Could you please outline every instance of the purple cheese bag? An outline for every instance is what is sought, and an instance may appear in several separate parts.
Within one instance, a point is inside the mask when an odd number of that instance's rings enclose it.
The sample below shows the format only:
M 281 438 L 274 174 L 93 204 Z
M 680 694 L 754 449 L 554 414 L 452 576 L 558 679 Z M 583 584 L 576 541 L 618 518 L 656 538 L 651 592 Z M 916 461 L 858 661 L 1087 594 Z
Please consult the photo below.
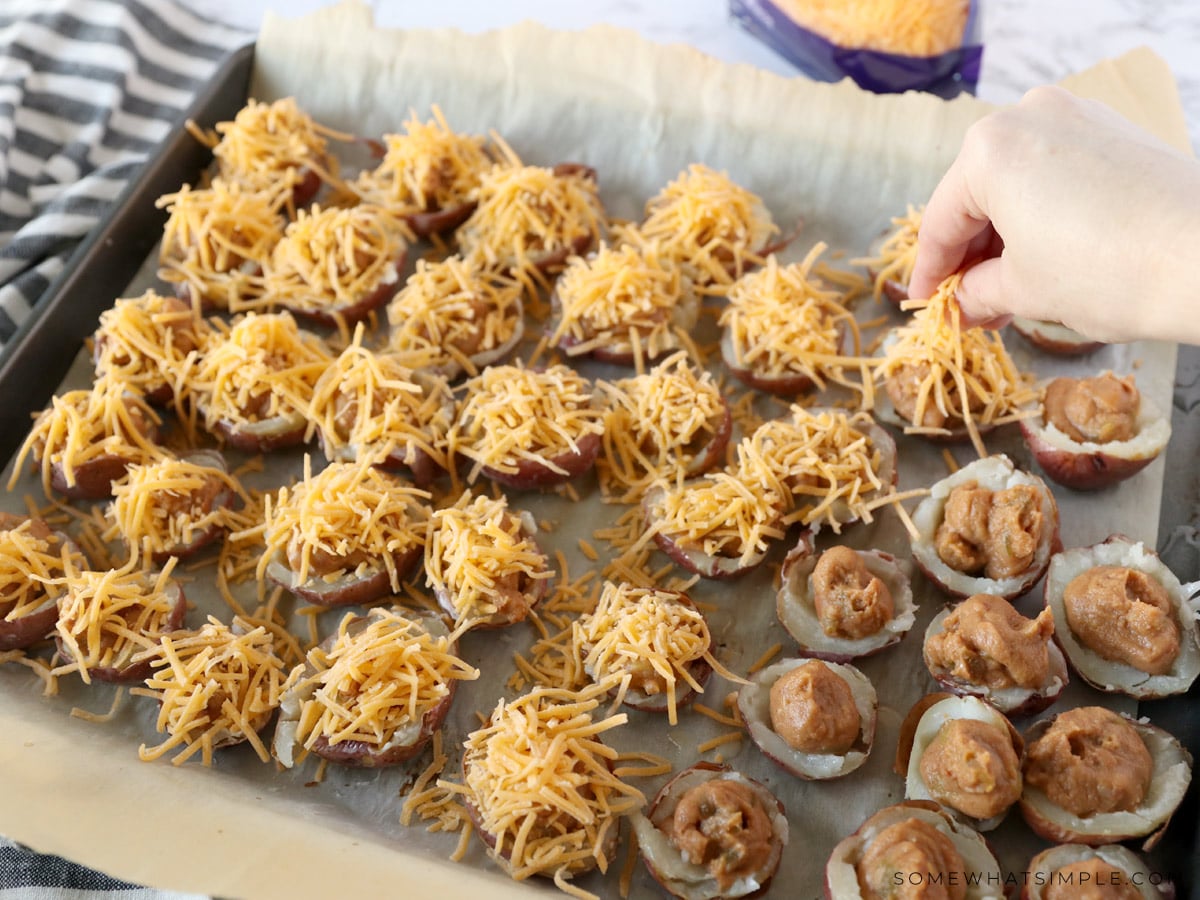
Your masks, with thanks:
M 979 78 L 983 49 L 980 39 L 979 0 L 971 0 L 962 45 L 941 55 L 921 57 L 839 46 L 818 34 L 798 24 L 770 0 L 730 0 L 730 13 L 750 33 L 769 46 L 813 79 L 833 82 L 849 76 L 862 88 L 878 93 L 895 93 L 911 90 L 926 91 L 948 99 L 964 91 L 974 93 Z

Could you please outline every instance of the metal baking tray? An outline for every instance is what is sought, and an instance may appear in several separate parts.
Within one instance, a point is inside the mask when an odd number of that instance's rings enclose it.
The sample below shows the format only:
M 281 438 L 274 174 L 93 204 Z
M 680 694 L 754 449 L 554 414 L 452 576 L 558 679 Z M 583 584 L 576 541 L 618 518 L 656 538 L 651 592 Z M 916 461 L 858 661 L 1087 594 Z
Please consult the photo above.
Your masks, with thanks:
M 194 183 L 211 161 L 211 154 L 186 131 L 182 123 L 188 118 L 205 128 L 233 117 L 247 99 L 255 51 L 250 44 L 231 55 L 149 160 L 138 178 L 125 189 L 107 219 L 87 238 L 0 355 L 0 459 L 10 458 L 25 437 L 32 415 L 45 406 L 66 375 L 86 338 L 94 332 L 99 315 L 122 293 L 144 265 L 159 239 L 167 214 L 155 206 L 155 200 L 186 182 Z M 1200 803 L 1194 782 L 1161 844 L 1150 857 L 1156 868 L 1174 879 L 1179 896 L 1200 896 Z M 1142 710 L 1183 742 L 1195 756 L 1200 756 L 1200 716 L 1195 705 L 1200 690 L 1197 686 L 1188 696 L 1143 704 Z M 1186 466 L 1191 449 L 1173 447 L 1169 457 L 1174 466 Z M 1163 523 L 1159 533 L 1166 535 L 1175 523 Z

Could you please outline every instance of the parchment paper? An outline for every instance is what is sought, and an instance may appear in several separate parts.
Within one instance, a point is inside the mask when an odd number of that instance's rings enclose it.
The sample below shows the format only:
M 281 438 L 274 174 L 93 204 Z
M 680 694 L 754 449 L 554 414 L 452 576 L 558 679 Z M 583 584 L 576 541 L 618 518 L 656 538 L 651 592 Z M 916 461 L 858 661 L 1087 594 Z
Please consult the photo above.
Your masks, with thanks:
M 906 204 L 924 199 L 956 151 L 964 130 L 989 107 L 969 97 L 948 103 L 922 95 L 879 97 L 847 85 L 819 85 L 716 62 L 686 47 L 652 46 L 629 32 L 603 27 L 563 34 L 529 24 L 486 35 L 375 30 L 366 6 L 352 3 L 293 22 L 269 16 L 260 36 L 253 96 L 266 100 L 289 94 L 325 123 L 371 137 L 400 127 L 411 106 L 423 116 L 435 101 L 459 131 L 497 130 L 529 162 L 583 161 L 598 167 L 605 202 L 612 214 L 635 217 L 644 201 L 691 161 L 706 161 L 762 195 L 783 227 L 804 219 L 805 226 L 788 259 L 822 239 L 857 256 Z M 455 840 L 398 825 L 401 787 L 419 767 L 375 773 L 331 768 L 324 784 L 309 787 L 313 765 L 278 774 L 244 747 L 221 753 L 213 770 L 137 762 L 136 744 L 154 741 L 152 703 L 131 700 L 113 724 L 94 725 L 67 717 L 71 705 L 106 710 L 112 693 L 64 678 L 62 697 L 47 701 L 24 668 L 0 667 L 0 832 L 45 851 L 56 852 L 137 882 L 228 897 L 439 895 L 527 896 L 533 886 L 512 884 L 474 844 L 466 867 L 446 861 Z M 903 797 L 903 784 L 890 770 L 897 723 L 911 702 L 931 687 L 919 659 L 920 634 L 940 601 L 918 582 L 922 612 L 915 630 L 900 646 L 862 665 L 881 693 L 880 732 L 867 766 L 839 783 L 803 783 L 769 764 L 748 741 L 719 748 L 727 762 L 769 785 L 786 802 L 792 821 L 792 840 L 772 895 L 802 898 L 819 894 L 822 867 L 832 845 L 876 809 Z M 1102 99 L 1183 149 L 1189 146 L 1173 80 L 1158 57 L 1139 51 L 1071 79 L 1072 89 Z M 775 621 L 773 575 L 767 567 L 741 581 L 697 586 L 695 596 L 717 607 L 710 619 L 723 662 L 740 672 L 777 640 L 789 655 L 795 647 Z M 1115 490 L 1091 497 L 1059 491 L 1065 545 L 1089 544 L 1118 529 L 1153 544 L 1163 477 L 1161 460 Z M 474 710 L 490 710 L 510 669 L 505 662 L 531 639 L 528 628 L 467 636 L 461 652 L 484 669 L 485 678 L 461 692 L 446 733 L 449 746 L 476 725 Z M 1117 346 L 1075 363 L 1046 363 L 1013 338 L 1009 342 L 1020 364 L 1043 374 L 1138 368 L 1139 386 L 1163 408 L 1169 408 L 1174 346 Z M 586 482 L 581 507 L 554 495 L 513 494 L 510 501 L 560 525 L 546 542 L 565 551 L 574 575 L 587 567 L 575 540 L 623 509 L 600 505 L 594 483 Z M 670 734 L 660 718 L 631 712 L 629 727 L 608 734 L 617 748 L 650 750 L 689 764 L 697 743 L 724 731 L 704 717 L 689 715 Z M 900 441 L 901 487 L 926 486 L 947 472 L 939 451 L 918 441 Z M 892 514 L 850 531 L 851 543 L 908 553 L 904 533 Z M 996 840 L 1006 869 L 1020 871 L 1036 844 L 1019 822 L 1009 822 Z M 1028 461 L 1016 435 L 989 439 L 989 446 Z M 616 884 L 613 873 L 582 880 L 582 886 L 612 896 Z M 703 700 L 717 707 L 730 686 L 715 678 Z M 639 868 L 634 894 L 651 896 L 655 889 Z M 272 471 L 298 468 L 298 452 L 272 464 Z M 37 488 L 27 478 L 6 503 L 16 509 L 20 492 Z M 588 374 L 622 378 L 620 370 L 593 366 Z M 83 359 L 67 383 L 87 379 Z M 644 780 L 650 797 L 660 780 Z M 878 315 L 868 302 L 862 318 Z

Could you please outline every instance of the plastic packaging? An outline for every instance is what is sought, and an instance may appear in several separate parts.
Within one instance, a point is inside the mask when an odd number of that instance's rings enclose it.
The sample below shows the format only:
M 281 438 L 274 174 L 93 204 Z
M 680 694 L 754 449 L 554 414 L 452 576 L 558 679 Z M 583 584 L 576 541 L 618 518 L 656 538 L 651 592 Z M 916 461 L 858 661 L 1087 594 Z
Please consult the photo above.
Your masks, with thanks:
M 965 91 L 974 93 L 979 77 L 983 51 L 980 35 L 980 0 L 971 0 L 961 46 L 935 56 L 912 56 L 866 49 L 839 46 L 820 34 L 797 23 L 779 6 L 769 0 L 730 0 L 730 12 L 744 28 L 814 79 L 833 82 L 849 76 L 862 88 L 878 93 L 896 93 L 912 90 L 924 91 L 948 98 Z

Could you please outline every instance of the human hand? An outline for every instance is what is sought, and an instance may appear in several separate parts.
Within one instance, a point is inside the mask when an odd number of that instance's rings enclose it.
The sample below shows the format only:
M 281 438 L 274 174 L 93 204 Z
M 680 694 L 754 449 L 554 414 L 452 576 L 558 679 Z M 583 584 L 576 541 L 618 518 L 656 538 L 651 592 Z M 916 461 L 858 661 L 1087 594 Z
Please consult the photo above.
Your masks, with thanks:
M 966 324 L 1002 325 L 1013 315 L 1062 323 L 1096 340 L 1159 339 L 1200 343 L 1200 315 L 1194 314 L 1195 263 L 1200 255 L 1200 165 L 1097 102 L 1080 99 L 1057 87 L 1031 90 L 1017 105 L 986 116 L 969 129 L 958 156 L 935 190 L 925 210 L 909 292 L 913 298 L 929 297 L 943 279 L 965 267 L 958 296 Z

